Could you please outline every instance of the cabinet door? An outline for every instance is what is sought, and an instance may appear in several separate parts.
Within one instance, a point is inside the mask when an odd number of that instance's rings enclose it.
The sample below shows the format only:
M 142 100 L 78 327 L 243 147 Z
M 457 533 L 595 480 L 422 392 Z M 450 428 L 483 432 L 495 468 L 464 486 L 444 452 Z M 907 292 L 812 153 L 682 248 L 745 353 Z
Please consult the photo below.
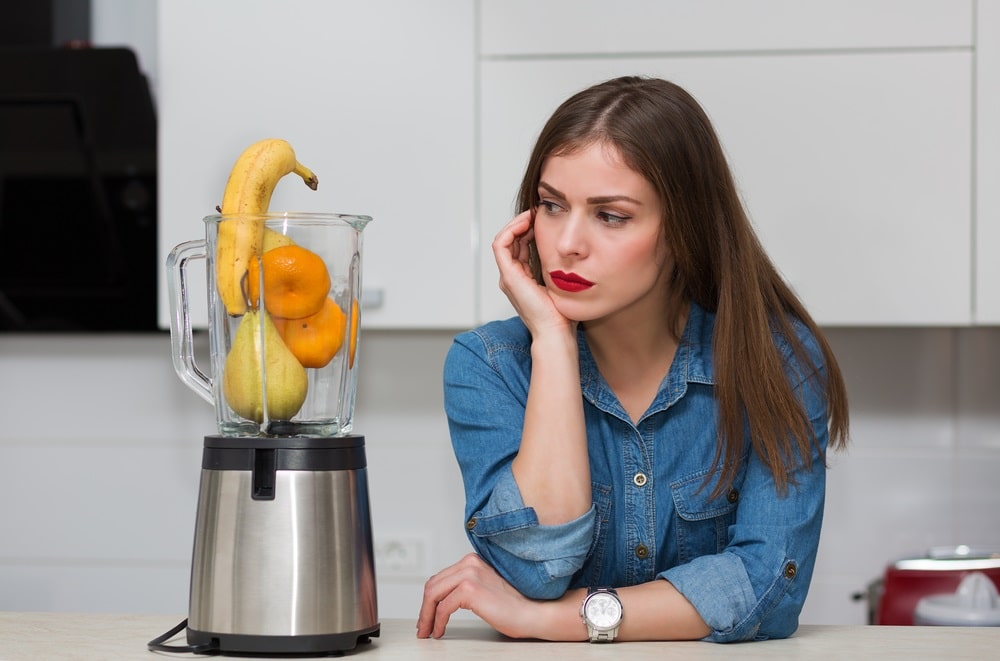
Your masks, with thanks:
M 321 187 L 314 193 L 289 177 L 276 188 L 270 209 L 367 214 L 375 218 L 365 231 L 363 278 L 365 293 L 364 327 L 421 328 L 468 326 L 474 320 L 474 179 L 473 170 L 475 67 L 473 4 L 463 0 L 436 0 L 414 3 L 385 0 L 362 2 L 308 0 L 291 3 L 237 0 L 159 2 L 161 89 L 160 110 L 160 186 L 161 252 L 165 255 L 176 243 L 204 236 L 201 220 L 220 202 L 228 172 L 240 151 L 259 138 L 280 137 L 290 140 L 300 160 L 318 173 Z M 160 319 L 165 326 L 168 306 L 161 292 Z M 200 312 L 204 307 L 203 298 L 192 305 Z
M 1000 0 L 982 0 L 978 5 L 977 15 L 976 64 L 977 83 L 976 138 L 976 249 L 976 321 L 981 324 L 1000 325 Z
M 752 51 L 938 47 L 969 46 L 974 19 L 973 0 L 752 0 L 614 0 L 481 0 L 481 54 L 486 57 L 577 56 L 584 54 L 635 55 L 655 53 L 708 53 Z
M 507 218 L 533 138 L 556 105 L 573 92 L 599 80 L 626 74 L 656 75 L 677 82 L 698 98 L 714 121 L 751 216 L 770 255 L 820 323 L 831 325 L 964 324 L 970 322 L 971 51 L 955 50 L 719 55 L 699 57 L 587 58 L 532 60 L 488 60 L 481 63 L 481 119 L 482 127 L 481 204 L 482 237 L 491 237 Z M 481 315 L 486 319 L 510 315 L 513 311 L 496 288 L 496 266 L 485 239 L 481 259 Z

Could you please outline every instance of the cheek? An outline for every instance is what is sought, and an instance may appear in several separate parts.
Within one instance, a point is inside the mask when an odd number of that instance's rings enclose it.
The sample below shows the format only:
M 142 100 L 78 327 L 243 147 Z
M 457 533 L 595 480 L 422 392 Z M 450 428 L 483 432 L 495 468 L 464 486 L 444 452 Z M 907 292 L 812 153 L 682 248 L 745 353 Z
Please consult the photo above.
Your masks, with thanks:
M 637 241 L 618 246 L 616 250 L 616 259 L 623 267 L 630 265 L 634 268 L 639 268 L 653 272 L 661 272 L 668 261 L 669 253 L 663 241 Z
M 539 222 L 537 219 L 533 226 L 533 239 L 540 259 L 545 262 L 553 244 L 554 240 L 549 224 L 545 222 Z
M 669 276 L 672 266 L 672 257 L 666 246 L 659 242 L 636 242 L 631 244 L 619 246 L 615 253 L 614 262 L 610 265 L 613 273 L 622 274 L 628 274 L 626 278 L 620 281 L 620 286 L 630 291 L 647 291 L 652 288 L 658 288 Z

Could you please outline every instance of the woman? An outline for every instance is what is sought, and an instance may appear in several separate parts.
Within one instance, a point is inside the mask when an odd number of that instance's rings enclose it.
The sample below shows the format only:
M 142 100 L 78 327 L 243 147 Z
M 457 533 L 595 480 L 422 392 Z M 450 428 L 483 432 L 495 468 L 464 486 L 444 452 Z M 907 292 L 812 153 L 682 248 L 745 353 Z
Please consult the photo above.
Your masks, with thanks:
M 697 102 L 681 88 L 664 80 L 630 77 L 607 81 L 576 94 L 557 109 L 540 134 L 521 185 L 518 214 L 492 242 L 502 289 L 519 316 L 458 335 L 445 363 L 445 408 L 466 491 L 466 527 L 475 552 L 426 581 L 417 636 L 441 637 L 453 612 L 468 608 L 506 636 L 559 640 L 638 640 L 703 639 L 721 642 L 787 637 L 795 631 L 815 562 L 823 508 L 827 448 L 846 444 L 848 415 L 844 383 L 830 348 L 812 319 L 768 259 L 752 230 L 713 128 Z

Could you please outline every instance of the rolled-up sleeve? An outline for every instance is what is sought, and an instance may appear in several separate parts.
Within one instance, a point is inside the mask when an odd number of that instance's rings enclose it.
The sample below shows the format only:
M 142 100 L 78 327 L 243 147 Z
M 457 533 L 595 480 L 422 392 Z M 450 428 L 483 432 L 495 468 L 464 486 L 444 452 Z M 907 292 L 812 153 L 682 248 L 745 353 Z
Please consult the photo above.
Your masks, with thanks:
M 585 556 L 579 551 L 589 549 L 594 529 L 595 511 L 594 507 L 577 519 L 560 525 L 548 526 L 539 525 L 533 509 L 524 507 L 519 491 L 508 464 L 501 469 L 500 476 L 486 505 L 468 518 L 466 526 L 473 544 L 477 551 L 525 596 L 540 599 L 557 598 L 565 592 L 571 577 L 582 566 Z
M 454 451 L 461 469 L 466 494 L 465 525 L 470 541 L 477 552 L 523 595 L 537 599 L 555 599 L 565 592 L 574 573 L 582 567 L 594 535 L 595 511 L 593 507 L 579 518 L 556 526 L 540 526 L 534 509 L 525 506 L 510 468 L 519 448 L 530 376 L 530 354 L 517 343 L 505 343 L 492 348 L 474 331 L 457 336 L 446 358 L 444 373 L 445 405 Z M 508 352 L 501 371 L 495 360 L 495 351 Z

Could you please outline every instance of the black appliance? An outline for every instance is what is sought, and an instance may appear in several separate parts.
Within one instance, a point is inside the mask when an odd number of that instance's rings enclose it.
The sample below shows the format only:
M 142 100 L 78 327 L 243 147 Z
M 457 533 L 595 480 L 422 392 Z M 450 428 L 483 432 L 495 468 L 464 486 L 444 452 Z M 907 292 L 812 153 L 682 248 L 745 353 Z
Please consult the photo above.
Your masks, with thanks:
M 30 47 L 0 47 L 0 322 L 1 331 L 157 331 L 157 247 L 156 118 L 148 81 L 139 69 L 135 54 L 127 48 L 56 48 Z

